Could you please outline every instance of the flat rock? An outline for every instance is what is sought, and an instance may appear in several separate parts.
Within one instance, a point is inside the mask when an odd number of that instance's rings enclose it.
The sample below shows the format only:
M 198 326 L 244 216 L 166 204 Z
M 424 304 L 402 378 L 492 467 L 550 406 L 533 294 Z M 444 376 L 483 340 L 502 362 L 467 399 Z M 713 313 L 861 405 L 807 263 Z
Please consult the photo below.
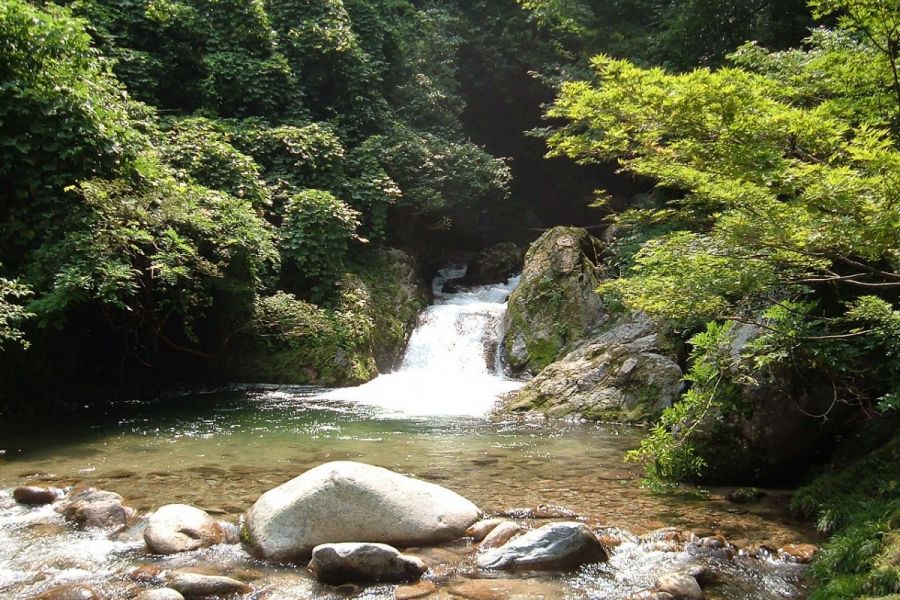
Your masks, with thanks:
M 103 596 L 91 586 L 84 584 L 67 584 L 54 587 L 35 597 L 31 600 L 103 600 Z
M 208 575 L 179 571 L 172 571 L 167 578 L 167 585 L 187 598 L 197 597 L 220 596 L 235 594 L 244 594 L 252 591 L 252 587 L 245 583 L 228 577 Z
M 385 543 L 404 547 L 434 545 L 462 537 L 470 526 L 478 520 L 481 512 L 473 503 L 452 491 L 434 484 L 404 476 L 382 468 L 356 462 L 338 461 L 321 465 L 262 495 L 247 514 L 246 529 L 253 552 L 265 558 L 284 561 L 307 560 L 315 546 L 328 543 L 353 542 Z
M 507 522 L 506 519 L 500 518 L 492 518 L 479 521 L 474 524 L 466 530 L 465 535 L 474 539 L 474 541 L 479 542 L 485 538 L 493 529 L 502 523 Z
M 44 505 L 52 503 L 57 500 L 60 496 L 59 492 L 55 489 L 36 486 L 25 486 L 16 488 L 13 492 L 13 497 L 16 502 L 27 505 Z
M 308 568 L 318 580 L 334 585 L 340 585 L 345 583 L 390 582 L 400 582 L 413 581 L 421 577 L 427 570 L 427 566 L 421 558 L 415 556 L 402 554 L 395 548 L 386 544 L 370 543 L 354 543 L 323 544 L 314 548 Z
M 574 568 L 580 565 L 607 561 L 608 555 L 593 532 L 582 523 L 570 522 L 548 524 L 515 538 L 503 546 L 489 550 L 478 557 L 477 562 L 478 566 L 484 569 L 519 570 L 564 570 Z
M 472 579 L 453 583 L 448 587 L 449 595 L 470 600 L 553 600 L 563 597 L 564 592 L 559 587 L 547 582 L 524 579 Z
M 699 584 L 695 578 L 685 573 L 671 573 L 661 577 L 656 581 L 655 586 L 658 591 L 668 593 L 676 600 L 703 600 L 705 596 Z
M 508 521 L 500 524 L 496 527 L 484 538 L 479 547 L 484 550 L 495 548 L 502 546 L 518 535 L 524 533 L 525 529 L 519 525 L 512 522 Z
M 165 555 L 188 551 L 220 544 L 230 539 L 226 527 L 203 510 L 183 504 L 172 504 L 161 507 L 149 517 L 146 528 L 143 533 L 143 538 L 151 552 Z
M 398 586 L 395 591 L 394 596 L 395 600 L 411 600 L 427 596 L 436 590 L 437 586 L 433 581 L 423 580 L 416 583 Z
M 136 596 L 135 596 L 134 600 L 184 600 L 184 596 L 176 590 L 169 588 L 160 588 L 156 589 L 143 591 Z

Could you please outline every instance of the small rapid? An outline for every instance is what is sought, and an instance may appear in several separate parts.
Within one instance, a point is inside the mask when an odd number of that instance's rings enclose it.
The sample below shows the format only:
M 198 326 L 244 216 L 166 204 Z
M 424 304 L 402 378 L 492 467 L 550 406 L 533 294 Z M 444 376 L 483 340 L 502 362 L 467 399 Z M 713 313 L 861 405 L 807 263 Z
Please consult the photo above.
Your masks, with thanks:
M 420 315 L 418 324 L 411 336 L 401 366 L 396 372 L 384 374 L 361 386 L 330 391 L 321 397 L 331 400 L 348 401 L 377 408 L 389 415 L 409 417 L 426 416 L 481 416 L 487 414 L 495 405 L 500 395 L 515 390 L 523 384 L 504 375 L 499 352 L 507 298 L 519 282 L 518 276 L 502 284 L 481 286 L 449 295 L 439 291 L 444 281 L 458 278 L 463 271 L 444 270 L 435 281 L 436 302 Z

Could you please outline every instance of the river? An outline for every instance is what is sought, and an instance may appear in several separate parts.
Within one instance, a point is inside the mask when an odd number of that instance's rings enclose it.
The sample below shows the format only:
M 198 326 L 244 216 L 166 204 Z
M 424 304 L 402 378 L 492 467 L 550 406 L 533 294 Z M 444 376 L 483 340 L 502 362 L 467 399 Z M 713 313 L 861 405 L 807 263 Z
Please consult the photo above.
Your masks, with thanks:
M 513 514 L 528 526 L 541 524 L 525 511 L 545 504 L 564 508 L 595 529 L 622 528 L 639 535 L 667 526 L 693 530 L 699 535 L 719 533 L 740 546 L 765 543 L 775 547 L 813 539 L 809 526 L 788 516 L 785 493 L 774 490 L 759 504 L 739 506 L 726 502 L 723 489 L 698 498 L 654 495 L 640 485 L 640 467 L 623 462 L 624 453 L 635 446 L 642 432 L 631 427 L 499 417 L 490 413 L 498 395 L 522 385 L 505 375 L 497 355 L 506 297 L 517 281 L 443 296 L 421 316 L 400 369 L 357 388 L 327 390 L 305 387 L 247 385 L 172 393 L 151 401 L 127 403 L 80 420 L 45 424 L 40 430 L 0 441 L 0 584 L 0 597 L 27 598 L 62 582 L 87 580 L 113 598 L 126 597 L 135 586 L 122 575 L 136 565 L 188 566 L 245 577 L 259 590 L 249 597 L 286 599 L 344 597 L 350 592 L 317 585 L 303 570 L 253 561 L 239 546 L 224 546 L 170 558 L 146 556 L 142 544 L 101 531 L 74 532 L 50 507 L 31 509 L 14 504 L 10 492 L 17 485 L 93 486 L 118 492 L 142 514 L 166 503 L 188 503 L 236 522 L 262 492 L 329 460 L 359 460 L 432 481 L 463 494 L 489 514 Z M 714 567 L 721 580 L 708 591 L 709 598 L 770 600 L 803 596 L 802 567 L 776 560 L 713 555 L 682 547 L 674 551 L 626 536 L 608 564 L 563 575 L 519 578 L 502 583 L 493 597 L 624 598 L 651 585 L 658 575 L 697 560 Z M 436 597 L 465 597 L 466 586 L 486 575 L 472 572 L 472 544 L 462 541 L 438 550 L 421 550 L 435 565 Z M 352 591 L 358 598 L 394 598 L 394 587 L 382 586 Z

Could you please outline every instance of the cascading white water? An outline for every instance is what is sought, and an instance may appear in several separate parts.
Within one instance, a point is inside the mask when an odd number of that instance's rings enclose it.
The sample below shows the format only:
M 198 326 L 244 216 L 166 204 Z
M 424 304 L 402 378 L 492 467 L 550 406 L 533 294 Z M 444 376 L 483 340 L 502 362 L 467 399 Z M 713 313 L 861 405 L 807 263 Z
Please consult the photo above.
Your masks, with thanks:
M 518 283 L 518 278 L 512 278 L 507 283 L 480 287 L 454 294 L 437 294 L 437 302 L 423 312 L 411 337 L 400 370 L 382 375 L 362 386 L 334 390 L 324 395 L 330 399 L 345 400 L 379 407 L 389 412 L 407 416 L 450 415 L 480 416 L 489 412 L 499 395 L 517 389 L 522 384 L 504 376 L 496 358 L 508 296 Z M 458 273 L 443 273 L 448 280 Z

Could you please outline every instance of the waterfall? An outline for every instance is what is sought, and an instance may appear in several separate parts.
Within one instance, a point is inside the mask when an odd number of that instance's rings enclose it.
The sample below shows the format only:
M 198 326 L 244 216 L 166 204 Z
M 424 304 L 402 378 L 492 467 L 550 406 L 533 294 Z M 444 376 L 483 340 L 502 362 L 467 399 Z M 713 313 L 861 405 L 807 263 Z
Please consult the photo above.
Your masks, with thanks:
M 503 284 L 482 286 L 453 294 L 436 293 L 436 302 L 421 314 L 416 328 L 411 336 L 400 368 L 395 372 L 381 375 L 369 383 L 353 388 L 342 388 L 327 393 L 323 397 L 375 406 L 395 414 L 412 416 L 443 415 L 479 416 L 489 413 L 499 395 L 517 388 L 522 384 L 505 377 L 499 358 L 499 347 L 507 298 L 518 283 L 517 277 Z M 459 278 L 465 271 L 444 270 L 434 282 L 437 291 L 445 280 Z

